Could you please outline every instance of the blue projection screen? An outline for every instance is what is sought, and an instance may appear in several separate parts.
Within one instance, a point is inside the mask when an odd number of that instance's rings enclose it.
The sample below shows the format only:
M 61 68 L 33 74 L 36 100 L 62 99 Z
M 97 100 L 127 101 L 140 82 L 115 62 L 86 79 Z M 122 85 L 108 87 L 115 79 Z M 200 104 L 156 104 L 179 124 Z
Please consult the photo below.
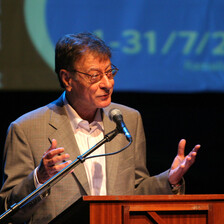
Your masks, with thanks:
M 28 71 L 30 76 L 45 72 L 45 77 L 54 74 L 54 46 L 58 39 L 65 34 L 86 31 L 93 32 L 103 39 L 111 48 L 113 53 L 112 62 L 119 68 L 119 72 L 115 80 L 116 84 L 115 90 L 122 91 L 170 92 L 176 93 L 207 92 L 224 92 L 224 0 L 172 0 L 168 1 L 160 0 L 113 0 L 109 1 L 99 0 L 24 0 L 21 9 L 26 34 L 29 38 L 34 51 L 41 57 L 41 61 L 50 71 L 43 69 L 34 59 L 33 63 L 29 56 L 29 63 L 22 62 L 23 73 L 18 70 L 21 66 L 17 65 L 17 76 L 24 76 L 24 66 L 32 66 L 32 72 Z M 10 85 L 5 76 L 14 69 L 8 69 L 4 64 L 4 72 L 1 70 L 2 89 L 16 89 L 15 83 Z M 44 81 L 40 82 L 34 77 L 36 83 L 26 82 L 25 88 L 45 89 L 48 85 L 43 85 Z M 16 20 L 16 13 L 11 13 L 10 19 Z M 23 84 L 18 81 L 20 84 L 19 89 L 23 89 Z M 57 84 L 53 84 L 52 88 L 58 88 Z M 20 44 L 26 44 L 22 40 Z M 23 46 L 24 52 L 27 47 Z

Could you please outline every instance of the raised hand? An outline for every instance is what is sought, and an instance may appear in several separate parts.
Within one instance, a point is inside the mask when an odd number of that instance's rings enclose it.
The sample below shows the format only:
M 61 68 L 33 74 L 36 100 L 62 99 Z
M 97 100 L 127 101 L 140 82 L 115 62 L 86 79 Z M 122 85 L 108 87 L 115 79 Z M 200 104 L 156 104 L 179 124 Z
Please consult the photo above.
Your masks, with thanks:
M 178 151 L 177 155 L 174 160 L 172 164 L 171 169 L 169 173 L 169 182 L 174 185 L 178 183 L 179 183 L 183 176 L 185 174 L 195 161 L 196 156 L 198 151 L 200 147 L 200 145 L 196 145 L 190 153 L 186 156 L 184 154 L 185 150 L 186 140 L 185 139 L 181 139 L 178 145 Z
M 67 153 L 60 155 L 64 152 L 64 148 L 60 147 L 61 148 L 57 148 L 57 142 L 54 138 L 50 147 L 45 153 L 44 153 L 41 161 L 38 167 L 37 172 L 37 176 L 39 183 L 43 184 L 45 182 L 57 173 L 68 165 L 72 162 L 71 160 L 65 161 L 66 160 L 70 158 L 69 154 L 65 154 Z

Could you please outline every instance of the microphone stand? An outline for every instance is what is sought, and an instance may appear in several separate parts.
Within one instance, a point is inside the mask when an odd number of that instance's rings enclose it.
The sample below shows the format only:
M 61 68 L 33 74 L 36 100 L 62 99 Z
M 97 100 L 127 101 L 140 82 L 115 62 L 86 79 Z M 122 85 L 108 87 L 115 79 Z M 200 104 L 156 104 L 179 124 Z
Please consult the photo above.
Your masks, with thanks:
M 105 143 L 110 141 L 119 133 L 120 133 L 117 128 L 105 135 L 104 138 L 86 152 L 79 156 L 74 161 L 59 172 L 39 187 L 19 202 L 12 205 L 11 205 L 9 209 L 0 216 L 0 223 L 6 223 L 6 220 L 14 214 L 21 208 L 33 200 L 37 197 L 45 192 L 53 186 L 63 178 L 69 173 L 77 166 L 81 163 L 84 162 L 86 157 L 98 148 Z

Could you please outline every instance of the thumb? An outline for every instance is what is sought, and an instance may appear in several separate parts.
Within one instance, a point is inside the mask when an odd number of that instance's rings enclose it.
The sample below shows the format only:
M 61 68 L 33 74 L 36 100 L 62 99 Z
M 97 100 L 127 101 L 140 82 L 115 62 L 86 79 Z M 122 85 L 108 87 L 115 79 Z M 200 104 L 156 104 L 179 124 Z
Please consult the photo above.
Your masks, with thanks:
M 186 140 L 185 139 L 181 139 L 178 145 L 178 156 L 184 157 L 185 148 L 186 144 Z

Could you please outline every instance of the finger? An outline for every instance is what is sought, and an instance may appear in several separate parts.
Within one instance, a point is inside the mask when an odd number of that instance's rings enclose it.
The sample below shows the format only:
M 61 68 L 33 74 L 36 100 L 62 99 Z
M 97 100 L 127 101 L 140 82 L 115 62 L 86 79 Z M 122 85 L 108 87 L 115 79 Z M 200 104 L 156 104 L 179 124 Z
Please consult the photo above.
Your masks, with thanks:
M 189 168 L 193 161 L 192 162 L 192 157 L 188 155 L 188 156 L 185 157 L 185 159 L 181 165 L 183 169 L 184 167 L 185 169 L 185 170 Z
M 69 159 L 70 155 L 66 153 L 67 154 L 59 155 L 61 156 L 56 156 L 51 159 L 50 158 L 47 162 L 47 165 L 48 167 L 53 166 L 56 164 L 66 160 Z
M 186 157 L 183 163 L 182 164 L 184 169 L 184 173 L 188 172 L 187 171 L 192 165 L 195 161 L 196 157 L 196 152 L 193 152 L 191 156 L 190 155 L 186 156 Z
M 196 152 L 200 149 L 201 145 L 199 144 L 198 144 L 193 148 L 192 152 Z
M 63 163 L 49 167 L 47 167 L 46 172 L 43 177 L 45 180 L 45 181 L 54 176 L 55 175 L 64 168 L 72 162 L 70 159 L 69 161 L 67 161 Z
M 188 157 L 192 158 L 190 159 L 195 159 L 197 155 L 197 152 L 193 151 L 189 153 Z
M 54 173 L 56 170 L 56 173 L 60 171 L 70 164 L 71 164 L 72 161 L 70 160 L 67 161 L 54 166 Z
M 53 149 L 56 149 L 57 145 L 57 143 L 56 139 L 52 139 L 51 144 L 51 145 L 46 152 L 45 151 L 43 155 L 44 157 L 47 153 Z
M 178 145 L 178 156 L 179 156 L 183 157 L 184 155 L 185 148 L 186 144 L 186 140 L 185 139 L 181 139 Z
M 47 151 L 44 156 L 44 159 L 50 159 L 59 154 L 63 153 L 64 152 L 64 148 L 61 147 L 61 148 L 52 149 Z
M 198 151 L 201 146 L 200 145 L 196 145 L 193 149 L 188 155 L 190 157 L 194 158 L 194 160 L 196 156 Z
M 50 148 L 47 150 L 56 149 L 57 147 L 57 143 L 56 139 L 52 139 Z

